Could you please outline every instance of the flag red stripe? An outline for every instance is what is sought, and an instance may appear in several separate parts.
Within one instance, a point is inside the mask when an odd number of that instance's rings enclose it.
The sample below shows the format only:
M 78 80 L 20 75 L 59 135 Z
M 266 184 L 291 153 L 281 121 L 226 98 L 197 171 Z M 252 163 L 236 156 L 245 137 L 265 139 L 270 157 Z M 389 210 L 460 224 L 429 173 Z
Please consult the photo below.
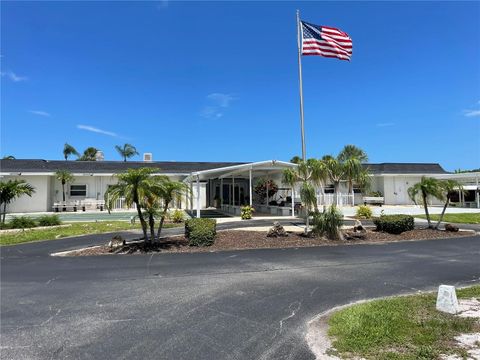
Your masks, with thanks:
M 352 46 L 340 46 L 330 42 L 322 41 L 314 40 L 316 41 L 304 41 L 303 44 L 305 46 L 314 46 L 312 45 L 326 46 L 333 47 L 334 48 L 343 50 L 348 52 L 352 52 Z
M 336 58 L 341 60 L 345 60 L 349 61 L 350 59 L 351 58 L 346 58 L 340 57 L 333 55 L 329 55 L 317 53 L 306 53 L 301 55 L 308 56 L 316 56 L 321 55 L 323 57 L 332 58 Z
M 352 55 L 351 51 L 350 53 L 343 50 L 330 47 L 320 46 L 316 45 L 314 46 L 304 46 L 302 52 L 304 52 L 310 50 L 316 50 L 327 51 L 329 52 L 342 54 L 346 56 L 350 56 Z
M 322 42 L 324 43 L 318 42 L 310 42 L 308 43 L 304 42 L 303 44 L 303 48 L 316 47 L 323 47 L 331 49 L 335 51 L 345 52 L 347 54 L 351 55 L 352 53 L 352 49 L 351 47 L 347 48 L 340 47 L 334 44 L 328 43 Z

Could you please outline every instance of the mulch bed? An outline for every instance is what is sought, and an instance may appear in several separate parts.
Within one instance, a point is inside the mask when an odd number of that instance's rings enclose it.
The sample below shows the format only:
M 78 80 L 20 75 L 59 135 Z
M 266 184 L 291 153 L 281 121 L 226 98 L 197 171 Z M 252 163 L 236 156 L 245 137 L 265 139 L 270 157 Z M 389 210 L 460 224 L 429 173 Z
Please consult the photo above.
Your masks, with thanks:
M 162 243 L 158 244 L 153 244 L 147 249 L 144 248 L 143 242 L 131 242 L 114 251 L 109 246 L 100 246 L 81 249 L 68 253 L 67 256 L 82 256 L 116 254 L 127 254 L 150 253 L 158 252 L 165 253 L 208 252 L 232 250 L 267 248 L 289 248 L 321 246 L 352 245 L 367 243 L 383 243 L 399 241 L 448 238 L 455 237 L 472 236 L 472 232 L 464 232 L 460 231 L 455 233 L 428 229 L 417 229 L 397 235 L 367 230 L 366 240 L 333 241 L 320 237 L 305 237 L 298 233 L 293 233 L 289 232 L 289 236 L 274 238 L 266 236 L 266 232 L 258 231 L 233 230 L 219 231 L 213 245 L 208 247 L 195 247 L 189 246 L 187 241 L 184 236 L 174 236 L 162 239 Z

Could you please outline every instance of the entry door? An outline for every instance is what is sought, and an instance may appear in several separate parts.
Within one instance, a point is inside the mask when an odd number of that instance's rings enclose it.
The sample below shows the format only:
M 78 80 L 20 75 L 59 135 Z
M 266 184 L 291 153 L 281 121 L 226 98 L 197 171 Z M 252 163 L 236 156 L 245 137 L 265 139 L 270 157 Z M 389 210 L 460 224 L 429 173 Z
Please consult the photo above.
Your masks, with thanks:
M 394 177 L 394 189 L 395 201 L 395 205 L 402 205 L 407 203 L 407 196 L 406 179 L 403 177 Z

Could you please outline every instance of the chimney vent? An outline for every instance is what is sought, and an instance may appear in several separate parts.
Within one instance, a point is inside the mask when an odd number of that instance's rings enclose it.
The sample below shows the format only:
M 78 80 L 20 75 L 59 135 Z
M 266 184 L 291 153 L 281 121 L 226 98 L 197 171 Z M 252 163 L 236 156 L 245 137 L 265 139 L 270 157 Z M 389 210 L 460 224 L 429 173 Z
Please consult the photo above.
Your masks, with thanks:
M 103 151 L 97 151 L 95 155 L 95 157 L 96 161 L 104 161 L 104 155 Z
M 146 162 L 152 162 L 153 160 L 153 154 L 151 153 L 144 153 L 143 156 L 143 161 Z

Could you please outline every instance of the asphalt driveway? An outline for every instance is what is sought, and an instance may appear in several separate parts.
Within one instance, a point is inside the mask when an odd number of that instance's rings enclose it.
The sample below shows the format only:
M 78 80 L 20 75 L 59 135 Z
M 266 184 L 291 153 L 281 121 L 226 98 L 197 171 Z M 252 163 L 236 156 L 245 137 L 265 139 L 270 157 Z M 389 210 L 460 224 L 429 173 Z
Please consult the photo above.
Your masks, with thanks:
M 84 243 L 104 242 L 110 235 L 86 237 L 3 247 L 1 253 L 1 359 L 296 359 L 314 359 L 304 340 L 307 321 L 317 314 L 334 306 L 361 299 L 433 289 L 440 284 L 465 285 L 480 281 L 480 236 L 464 238 L 395 243 L 383 245 L 365 245 L 286 249 L 251 250 L 211 253 L 141 255 L 64 258 L 48 256 L 50 251 L 76 247 Z

